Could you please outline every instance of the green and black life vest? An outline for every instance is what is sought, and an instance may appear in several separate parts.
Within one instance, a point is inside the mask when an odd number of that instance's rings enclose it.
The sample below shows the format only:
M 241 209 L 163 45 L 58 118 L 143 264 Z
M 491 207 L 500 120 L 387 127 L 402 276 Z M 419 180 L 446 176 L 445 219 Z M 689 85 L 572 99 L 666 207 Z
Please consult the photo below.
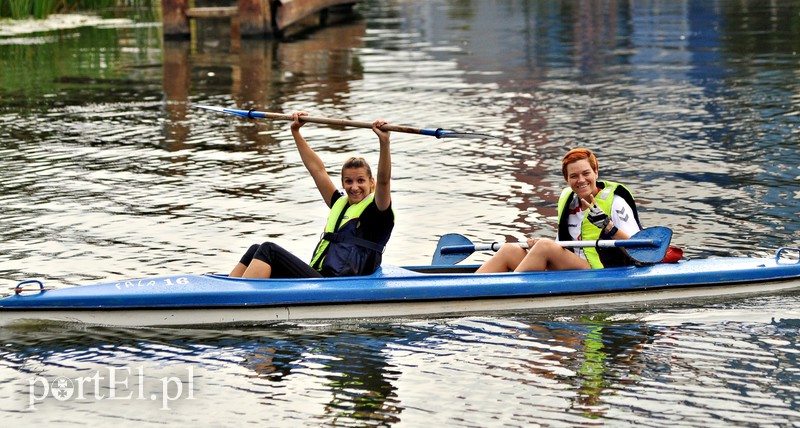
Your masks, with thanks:
M 343 276 L 368 275 L 374 272 L 382 261 L 382 254 L 388 241 L 388 237 L 383 242 L 375 242 L 365 239 L 360 236 L 361 223 L 360 218 L 365 209 L 374 201 L 374 194 L 371 194 L 355 205 L 350 205 L 347 196 L 340 196 L 333 204 L 323 233 L 313 255 L 310 265 L 325 276 Z
M 635 202 L 631 192 L 623 185 L 615 182 L 607 181 L 597 181 L 597 187 L 602 190 L 594 197 L 598 206 L 610 217 L 613 203 L 614 195 L 620 196 L 627 202 L 638 225 L 642 228 Z M 634 264 L 620 248 L 605 248 L 587 247 L 582 250 L 592 268 L 599 268 Z M 558 204 L 558 240 L 567 241 L 574 239 L 570 236 L 568 222 L 569 212 L 568 208 L 574 194 L 571 188 L 567 187 L 562 191 Z M 581 240 L 592 241 L 601 239 L 602 230 L 591 223 L 585 214 L 581 226 Z

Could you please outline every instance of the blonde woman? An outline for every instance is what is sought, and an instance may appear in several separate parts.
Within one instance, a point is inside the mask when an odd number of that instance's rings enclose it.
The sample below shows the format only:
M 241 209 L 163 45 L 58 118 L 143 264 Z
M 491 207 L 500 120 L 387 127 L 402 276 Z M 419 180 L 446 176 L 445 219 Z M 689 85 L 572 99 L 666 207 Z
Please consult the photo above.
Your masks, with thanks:
M 292 135 L 303 162 L 314 181 L 325 203 L 331 210 L 323 235 L 315 250 L 310 263 L 305 262 L 276 244 L 269 242 L 251 246 L 230 273 L 231 277 L 260 278 L 293 278 L 365 275 L 373 273 L 381 263 L 383 250 L 389 239 L 394 225 L 394 214 L 392 209 L 390 189 L 391 166 L 390 145 L 390 132 L 381 130 L 387 122 L 380 119 L 373 122 L 372 130 L 378 137 L 380 148 L 377 176 L 373 176 L 369 164 L 362 158 L 350 158 L 344 163 L 341 173 L 341 182 L 344 192 L 338 190 L 321 160 L 301 134 L 300 129 L 304 123 L 300 118 L 308 114 L 304 112 L 294 112 L 291 128 Z

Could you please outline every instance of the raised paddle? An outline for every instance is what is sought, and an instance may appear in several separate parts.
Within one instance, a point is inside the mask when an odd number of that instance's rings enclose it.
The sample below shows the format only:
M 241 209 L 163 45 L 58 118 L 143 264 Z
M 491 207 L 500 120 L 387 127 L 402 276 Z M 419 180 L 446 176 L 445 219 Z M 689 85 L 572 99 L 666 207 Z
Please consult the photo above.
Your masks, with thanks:
M 672 235 L 671 229 L 661 226 L 657 226 L 644 229 L 634 235 L 630 239 L 624 240 L 569 241 L 559 241 L 558 244 L 564 247 L 590 247 L 609 248 L 614 247 L 621 248 L 631 259 L 640 264 L 650 264 L 657 263 L 663 260 L 669 247 Z M 465 259 L 475 251 L 497 251 L 504 244 L 495 242 L 490 244 L 483 244 L 475 245 L 467 238 L 459 234 L 446 234 L 440 238 L 432 260 L 432 265 L 453 265 Z M 520 243 L 521 248 L 527 248 L 527 244 Z
M 480 139 L 491 138 L 501 138 L 487 134 L 446 130 L 441 128 L 435 129 L 426 129 L 407 126 L 395 125 L 388 124 L 379 128 L 384 131 L 392 131 L 438 137 L 439 138 L 476 138 Z M 264 112 L 252 110 L 243 110 L 201 105 L 197 105 L 193 107 L 207 110 L 234 115 L 246 118 L 253 119 L 263 118 L 280 120 L 293 121 L 292 114 L 287 114 Z M 303 116 L 299 119 L 304 122 L 341 126 L 371 129 L 373 123 L 339 119 L 307 116 Z

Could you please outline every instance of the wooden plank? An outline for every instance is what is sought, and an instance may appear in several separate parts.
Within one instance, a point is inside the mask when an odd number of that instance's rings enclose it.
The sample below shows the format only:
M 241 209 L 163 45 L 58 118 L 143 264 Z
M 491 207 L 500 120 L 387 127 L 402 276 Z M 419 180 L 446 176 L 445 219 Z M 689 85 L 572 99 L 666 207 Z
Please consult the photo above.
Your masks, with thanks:
M 312 15 L 320 12 L 331 7 L 356 4 L 357 0 L 280 0 L 277 4 L 277 9 L 273 12 L 277 26 L 276 31 L 282 31 L 293 24 L 298 22 Z
M 190 18 L 229 18 L 237 16 L 238 12 L 238 8 L 234 6 L 232 7 L 198 7 L 187 9 L 185 14 Z
M 189 7 L 191 0 L 161 0 L 163 26 L 165 38 L 191 38 L 190 19 L 231 19 L 232 37 L 254 37 L 282 34 L 285 29 L 294 25 L 301 27 L 312 21 L 316 21 L 312 26 L 323 24 L 328 11 L 332 12 L 341 8 L 351 8 L 359 0 L 236 0 L 237 6 L 207 7 Z

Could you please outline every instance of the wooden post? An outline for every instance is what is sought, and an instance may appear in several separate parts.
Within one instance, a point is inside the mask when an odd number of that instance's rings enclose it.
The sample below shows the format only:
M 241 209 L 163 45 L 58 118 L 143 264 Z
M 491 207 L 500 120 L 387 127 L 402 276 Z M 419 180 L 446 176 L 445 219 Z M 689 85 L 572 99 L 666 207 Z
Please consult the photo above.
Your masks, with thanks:
M 162 10 L 163 33 L 165 39 L 191 38 L 189 18 L 187 12 L 189 4 L 189 0 L 161 0 Z
M 277 41 L 264 38 L 257 39 L 242 39 L 241 44 L 241 52 L 238 58 L 238 65 L 234 67 L 233 82 L 231 94 L 237 105 L 249 108 L 258 108 L 270 105 L 270 101 L 276 96 L 271 92 L 273 88 L 270 78 L 273 73 L 273 55 Z M 243 137 L 242 141 L 252 141 L 257 143 L 259 147 L 265 147 L 276 144 L 274 132 L 264 132 L 279 129 L 288 129 L 285 124 L 278 123 L 278 121 L 253 121 L 245 126 L 238 127 L 237 132 Z
M 262 37 L 268 35 L 269 31 L 270 11 L 269 0 L 238 0 L 237 4 L 238 8 L 239 26 L 241 36 L 245 38 Z
M 191 42 L 187 40 L 165 40 L 164 45 L 163 76 L 163 87 L 166 98 L 165 108 L 167 116 L 164 127 L 165 140 L 164 144 L 171 152 L 184 149 L 190 133 L 190 129 L 187 122 L 191 81 L 191 71 L 190 52 Z

